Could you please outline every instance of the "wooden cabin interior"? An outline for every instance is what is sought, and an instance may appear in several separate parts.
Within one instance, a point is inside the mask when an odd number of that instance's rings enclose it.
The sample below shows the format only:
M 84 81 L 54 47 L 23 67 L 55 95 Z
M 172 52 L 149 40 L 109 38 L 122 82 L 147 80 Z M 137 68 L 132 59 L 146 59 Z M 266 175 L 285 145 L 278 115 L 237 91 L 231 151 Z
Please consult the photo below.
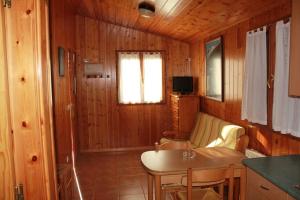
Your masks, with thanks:
M 297 133 L 275 131 L 274 125 L 275 83 L 278 77 L 274 78 L 279 46 L 277 25 L 280 20 L 291 26 L 287 50 L 279 55 L 288 53 L 288 89 L 283 89 L 295 103 L 300 102 L 300 0 L 106 0 L 3 0 L 0 10 L 0 95 L 0 200 L 38 200 L 43 199 L 94 200 L 201 199 L 194 196 L 193 168 L 201 168 L 202 164 L 207 162 L 211 168 L 224 168 L 226 162 L 239 162 L 234 169 L 234 180 L 227 179 L 224 195 L 228 194 L 228 199 L 300 199 L 300 118 L 294 117 Z M 246 97 L 246 72 L 248 35 L 264 31 L 266 36 L 266 69 L 260 73 L 265 75 L 264 97 L 258 92 Z M 213 134 L 214 126 L 220 127 L 222 122 L 237 127 L 246 135 L 244 141 L 236 136 L 232 149 L 219 145 L 215 147 L 205 144 L 196 148 L 193 142 L 197 136 L 192 136 L 198 124 L 206 127 L 205 134 Z M 259 123 L 243 117 L 243 106 L 247 100 L 252 102 L 252 95 L 260 99 L 258 103 L 265 104 L 265 122 Z M 187 178 L 187 184 L 168 192 L 168 183 L 164 185 L 165 177 L 175 175 Z M 218 69 L 208 61 L 209 48 L 218 40 L 221 50 Z M 187 91 L 175 90 L 174 79 L 180 80 L 181 88 L 185 77 L 192 81 Z M 164 150 L 155 148 L 155 143 L 172 136 L 167 142 L 173 144 Z M 158 58 L 159 71 L 152 71 L 147 67 L 153 57 Z M 173 145 L 183 139 L 190 140 L 185 146 Z M 294 109 L 282 111 L 300 113 L 300 103 Z M 210 87 L 217 87 L 219 97 L 210 92 Z M 160 96 L 147 97 L 147 91 L 154 91 Z M 175 163 L 176 151 L 186 159 L 180 158 Z M 256 158 L 248 158 L 247 152 L 254 154 Z M 135 90 L 139 93 L 138 100 L 134 100 Z M 138 65 L 129 60 L 137 58 Z M 135 72 L 130 66 L 139 66 Z M 280 174 L 290 181 L 280 179 Z M 218 125 L 209 125 L 218 120 Z

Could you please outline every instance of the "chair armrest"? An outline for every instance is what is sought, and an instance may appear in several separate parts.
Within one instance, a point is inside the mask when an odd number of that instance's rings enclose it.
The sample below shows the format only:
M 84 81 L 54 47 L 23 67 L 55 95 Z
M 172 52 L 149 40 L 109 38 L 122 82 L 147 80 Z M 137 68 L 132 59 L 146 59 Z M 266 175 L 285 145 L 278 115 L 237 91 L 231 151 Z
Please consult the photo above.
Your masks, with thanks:
M 242 135 L 238 138 L 237 143 L 235 149 L 236 150 L 242 152 L 240 153 L 245 153 L 245 151 L 249 143 L 249 136 L 247 135 Z

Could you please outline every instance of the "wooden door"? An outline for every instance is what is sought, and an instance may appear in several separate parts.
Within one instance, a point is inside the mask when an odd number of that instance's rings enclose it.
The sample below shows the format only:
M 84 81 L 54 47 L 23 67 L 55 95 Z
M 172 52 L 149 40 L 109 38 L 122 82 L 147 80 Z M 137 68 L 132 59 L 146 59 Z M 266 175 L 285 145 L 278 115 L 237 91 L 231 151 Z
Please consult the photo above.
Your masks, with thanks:
M 13 0 L 10 8 L 1 8 L 1 26 L 0 30 L 1 52 L 0 86 L 1 90 L 0 107 L 1 114 L 0 151 L 0 186 L 4 176 L 4 191 L 5 199 L 14 199 L 12 185 L 23 184 L 24 198 L 33 200 L 46 199 L 57 199 L 56 182 L 56 177 L 53 136 L 51 90 L 51 77 L 49 53 L 48 7 L 48 0 Z M 7 173 L 2 175 L 3 172 L 2 164 L 3 162 Z M 13 148 L 13 161 L 10 153 Z M 0 188 L 0 199 L 3 194 Z
M 9 102 L 7 72 L 7 66 L 6 43 L 5 28 L 4 17 L 5 19 L 4 11 L 4 7 L 0 6 L 0 67 L 0 114 L 0 174 L 0 199 L 13 199 L 14 193 L 14 184 L 15 186 L 14 177 L 14 170 L 12 148 L 12 142 L 10 110 L 9 108 L 10 106 Z

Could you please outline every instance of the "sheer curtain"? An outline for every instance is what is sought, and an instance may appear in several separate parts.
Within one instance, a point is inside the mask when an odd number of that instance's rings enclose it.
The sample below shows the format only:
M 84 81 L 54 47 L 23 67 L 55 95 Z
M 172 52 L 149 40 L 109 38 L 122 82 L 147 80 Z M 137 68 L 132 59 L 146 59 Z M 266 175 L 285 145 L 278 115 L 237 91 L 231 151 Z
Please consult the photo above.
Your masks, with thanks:
M 282 20 L 276 23 L 276 51 L 275 66 L 274 87 L 273 110 L 272 126 L 275 131 L 279 131 L 283 133 L 290 133 L 295 136 L 300 137 L 300 99 L 296 98 L 292 98 L 288 96 L 289 69 L 290 37 L 290 23 L 284 24 Z
M 125 104 L 146 103 L 157 103 L 163 101 L 163 66 L 161 53 L 157 52 L 119 52 L 118 57 L 118 87 L 119 103 Z
M 161 54 L 159 53 L 143 53 L 143 68 L 144 88 L 144 102 L 148 103 L 159 102 L 162 100 L 162 88 L 163 86 L 162 82 L 163 78 L 161 77 L 163 76 L 162 71 L 162 61 Z
M 119 92 L 119 103 L 140 103 L 142 99 L 141 98 L 142 89 L 141 84 L 141 73 L 140 62 L 139 53 L 137 52 L 120 52 L 118 57 L 119 61 L 118 71 L 119 79 L 119 88 L 118 86 Z
M 266 36 L 266 27 L 264 27 L 262 31 L 258 29 L 255 33 L 254 31 L 247 32 L 246 43 L 246 48 L 245 65 L 243 89 L 242 109 L 241 118 L 246 119 L 251 122 L 258 123 L 265 125 L 267 124 L 267 59 Z

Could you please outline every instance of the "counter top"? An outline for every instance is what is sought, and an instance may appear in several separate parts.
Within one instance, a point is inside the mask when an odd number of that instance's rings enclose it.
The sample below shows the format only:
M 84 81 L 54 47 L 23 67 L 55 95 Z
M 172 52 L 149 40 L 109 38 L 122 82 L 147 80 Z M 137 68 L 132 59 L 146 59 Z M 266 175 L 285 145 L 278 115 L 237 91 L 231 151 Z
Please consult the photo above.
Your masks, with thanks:
M 273 156 L 269 157 L 255 158 L 247 159 L 243 160 L 244 165 L 245 165 L 271 182 L 286 192 L 291 196 L 297 199 L 300 199 L 300 155 L 290 155 L 286 156 Z

